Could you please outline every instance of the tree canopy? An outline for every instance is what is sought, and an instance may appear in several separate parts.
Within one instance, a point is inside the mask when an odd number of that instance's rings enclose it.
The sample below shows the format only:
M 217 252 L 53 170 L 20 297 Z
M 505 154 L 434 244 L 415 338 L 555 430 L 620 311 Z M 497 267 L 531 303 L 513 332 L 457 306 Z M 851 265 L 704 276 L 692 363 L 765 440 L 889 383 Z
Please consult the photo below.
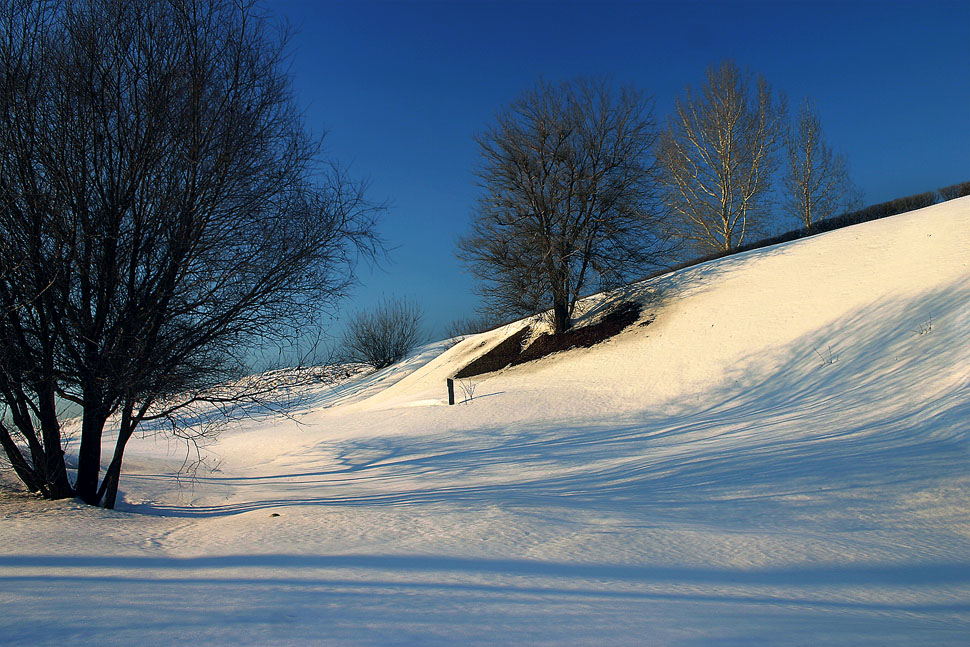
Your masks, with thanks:
M 616 285 L 660 263 L 670 241 L 656 202 L 653 148 L 657 136 L 650 98 L 630 86 L 618 90 L 607 79 L 580 79 L 559 84 L 540 81 L 497 115 L 495 123 L 478 138 L 482 161 L 478 173 L 481 192 L 471 232 L 460 240 L 458 255 L 481 281 L 486 304 L 503 315 L 536 313 L 550 308 L 556 333 L 568 329 L 578 298 L 592 286 Z
M 376 250 L 375 209 L 337 166 L 322 163 L 320 142 L 308 137 L 291 95 L 285 62 L 286 37 L 248 4 L 221 0 L 175 0 L 152 2 L 9 0 L 0 10 L 0 244 L 0 400 L 6 412 L 0 425 L 0 443 L 27 488 L 52 498 L 76 495 L 88 503 L 114 506 L 125 443 L 140 423 L 176 413 L 220 383 L 241 373 L 250 350 L 263 343 L 293 338 L 346 292 L 358 254 Z M 76 481 L 70 482 L 62 444 L 59 405 L 67 401 L 80 407 L 82 419 Z M 99 486 L 103 429 L 108 418 L 117 413 L 120 429 L 111 464 Z

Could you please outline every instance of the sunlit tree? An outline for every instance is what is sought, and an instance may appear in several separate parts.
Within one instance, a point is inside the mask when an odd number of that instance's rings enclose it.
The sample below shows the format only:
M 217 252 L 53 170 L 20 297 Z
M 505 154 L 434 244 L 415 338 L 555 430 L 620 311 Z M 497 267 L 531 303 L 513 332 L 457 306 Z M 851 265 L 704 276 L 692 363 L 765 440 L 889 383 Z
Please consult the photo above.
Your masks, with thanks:
M 754 78 L 731 61 L 707 68 L 707 82 L 696 91 L 688 85 L 684 97 L 677 100 L 675 110 L 662 134 L 659 150 L 665 199 L 673 218 L 679 223 L 681 236 L 692 243 L 696 251 L 731 251 L 762 231 L 769 212 L 772 177 L 777 168 L 776 152 L 783 135 L 783 122 L 786 111 L 784 99 L 775 96 L 768 84 L 760 75 Z
M 787 212 L 798 219 L 811 231 L 816 221 L 849 211 L 861 205 L 861 199 L 849 176 L 846 156 L 834 152 L 825 140 L 821 124 L 814 104 L 806 98 L 800 109 L 792 128 L 786 138 L 786 161 L 783 181 L 784 193 L 784 205 Z

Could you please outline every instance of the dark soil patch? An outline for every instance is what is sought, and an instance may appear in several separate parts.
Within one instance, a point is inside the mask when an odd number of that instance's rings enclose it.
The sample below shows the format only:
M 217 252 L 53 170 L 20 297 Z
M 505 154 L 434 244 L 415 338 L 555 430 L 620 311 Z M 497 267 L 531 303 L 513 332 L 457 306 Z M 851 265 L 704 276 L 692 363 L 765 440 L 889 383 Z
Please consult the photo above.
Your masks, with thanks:
M 638 320 L 641 312 L 641 305 L 634 302 L 624 302 L 616 307 L 599 322 L 579 328 L 572 329 L 558 335 L 543 334 L 531 343 L 526 349 L 522 350 L 522 342 L 531 329 L 527 327 L 517 332 L 502 342 L 491 351 L 462 368 L 454 377 L 461 379 L 499 370 L 508 366 L 517 365 L 542 358 L 553 353 L 576 348 L 585 348 L 593 346 L 614 336 Z
M 527 326 L 507 338 L 490 351 L 470 363 L 455 374 L 455 378 L 461 379 L 499 370 L 508 366 L 521 354 L 523 341 L 532 329 Z
M 587 348 L 613 337 L 638 319 L 641 311 L 640 304 L 632 302 L 625 302 L 616 307 L 599 322 L 583 327 L 569 330 L 558 335 L 548 334 L 543 334 L 534 341 L 511 363 L 515 365 L 541 358 L 553 353 L 568 350 L 574 348 Z

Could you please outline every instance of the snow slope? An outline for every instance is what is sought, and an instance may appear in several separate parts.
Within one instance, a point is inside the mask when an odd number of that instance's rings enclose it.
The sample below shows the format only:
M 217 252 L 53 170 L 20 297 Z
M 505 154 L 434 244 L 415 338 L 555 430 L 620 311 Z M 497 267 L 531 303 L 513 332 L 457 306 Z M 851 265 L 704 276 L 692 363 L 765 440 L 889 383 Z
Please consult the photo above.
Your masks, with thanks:
M 122 480 L 124 501 L 116 512 L 91 509 L 69 502 L 44 502 L 9 493 L 0 498 L 0 632 L 6 645 L 123 644 L 287 645 L 967 645 L 970 624 L 970 197 L 914 212 L 712 262 L 632 286 L 608 298 L 643 300 L 643 322 L 605 343 L 473 379 L 474 399 L 447 407 L 444 380 L 515 327 L 470 337 L 453 347 L 433 343 L 402 365 L 310 394 L 310 404 L 290 418 L 240 422 L 206 449 L 207 468 L 196 480 L 172 478 L 184 458 L 177 443 L 153 436 L 132 442 Z M 586 304 L 592 315 L 605 304 L 599 296 Z

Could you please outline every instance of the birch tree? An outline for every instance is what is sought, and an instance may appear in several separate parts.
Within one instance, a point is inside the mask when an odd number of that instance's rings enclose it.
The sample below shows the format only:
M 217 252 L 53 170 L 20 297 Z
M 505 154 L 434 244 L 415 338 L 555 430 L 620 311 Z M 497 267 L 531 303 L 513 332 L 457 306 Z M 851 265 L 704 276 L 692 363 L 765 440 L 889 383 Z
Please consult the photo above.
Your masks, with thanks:
M 674 113 L 661 137 L 659 152 L 666 203 L 684 238 L 692 242 L 697 252 L 728 251 L 736 248 L 761 230 L 768 214 L 772 176 L 777 169 L 776 150 L 780 142 L 786 108 L 783 98 L 774 96 L 767 82 L 759 75 L 754 79 L 731 61 L 707 68 L 707 82 L 698 90 L 687 87 L 683 98 L 677 100 Z
M 815 222 L 857 208 L 861 202 L 858 192 L 851 181 L 845 156 L 834 152 L 826 142 L 816 108 L 808 98 L 804 100 L 793 126 L 786 138 L 786 160 L 783 181 L 785 210 L 803 223 L 810 233 Z

